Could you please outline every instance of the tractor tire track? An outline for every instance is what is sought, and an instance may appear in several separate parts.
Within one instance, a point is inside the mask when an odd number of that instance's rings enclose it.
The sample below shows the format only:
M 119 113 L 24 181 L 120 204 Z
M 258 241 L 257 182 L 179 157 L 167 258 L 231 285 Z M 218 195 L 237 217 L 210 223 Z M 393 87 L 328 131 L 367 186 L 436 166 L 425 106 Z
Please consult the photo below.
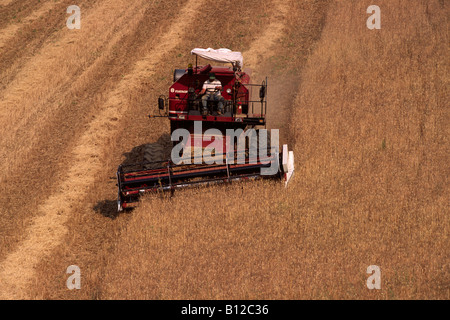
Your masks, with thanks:
M 1 299 L 26 298 L 26 288 L 34 274 L 34 267 L 58 245 L 67 232 L 66 221 L 78 203 L 86 194 L 86 190 L 95 180 L 96 172 L 101 171 L 103 164 L 100 160 L 103 151 L 101 147 L 106 139 L 118 130 L 118 124 L 130 106 L 128 93 L 130 86 L 138 84 L 154 72 L 159 61 L 164 58 L 165 53 L 175 48 L 182 38 L 186 25 L 205 2 L 190 0 L 181 10 L 183 18 L 175 21 L 171 26 L 168 32 L 161 36 L 158 44 L 142 59 L 136 63 L 132 69 L 109 95 L 107 101 L 99 107 L 97 114 L 80 137 L 71 154 L 71 164 L 66 177 L 59 187 L 59 192 L 52 194 L 38 210 L 38 214 L 31 225 L 27 230 L 27 237 L 14 252 L 8 255 L 0 265 L 0 277 L 2 281 L 0 285 Z

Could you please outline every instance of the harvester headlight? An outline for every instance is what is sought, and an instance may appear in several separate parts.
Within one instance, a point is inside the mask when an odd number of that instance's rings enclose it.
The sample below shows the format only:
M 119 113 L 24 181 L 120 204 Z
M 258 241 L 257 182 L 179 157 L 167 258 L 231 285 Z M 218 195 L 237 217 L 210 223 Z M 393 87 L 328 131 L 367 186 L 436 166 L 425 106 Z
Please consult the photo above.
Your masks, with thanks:
M 231 94 L 231 88 L 229 88 L 225 91 L 229 94 Z

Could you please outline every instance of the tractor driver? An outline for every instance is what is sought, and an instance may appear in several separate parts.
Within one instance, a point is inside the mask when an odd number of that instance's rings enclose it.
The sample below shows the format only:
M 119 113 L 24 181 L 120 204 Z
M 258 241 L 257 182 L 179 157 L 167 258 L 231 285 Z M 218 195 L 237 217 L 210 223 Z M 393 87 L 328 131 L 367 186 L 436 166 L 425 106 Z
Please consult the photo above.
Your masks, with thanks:
M 204 94 L 202 98 L 203 115 L 207 115 L 208 111 L 207 105 L 210 100 L 214 101 L 218 101 L 218 113 L 220 116 L 223 112 L 224 99 L 221 94 L 222 86 L 221 82 L 215 78 L 215 73 L 209 73 L 209 79 L 204 82 L 202 89 L 199 94 L 201 95 Z

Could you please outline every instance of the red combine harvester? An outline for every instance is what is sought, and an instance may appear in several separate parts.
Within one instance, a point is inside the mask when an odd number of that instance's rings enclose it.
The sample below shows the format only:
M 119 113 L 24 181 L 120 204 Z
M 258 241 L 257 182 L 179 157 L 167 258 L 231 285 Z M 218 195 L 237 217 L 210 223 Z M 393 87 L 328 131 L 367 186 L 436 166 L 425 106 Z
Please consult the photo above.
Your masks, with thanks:
M 173 77 L 173 83 L 169 89 L 169 97 L 160 96 L 158 100 L 159 115 L 150 115 L 149 118 L 166 117 L 170 120 L 170 133 L 173 140 L 185 132 L 183 141 L 169 141 L 164 144 L 149 144 L 142 163 L 130 165 L 120 165 L 117 172 L 118 188 L 118 211 L 135 206 L 141 194 L 160 190 L 174 191 L 175 189 L 202 185 L 229 182 L 246 179 L 273 178 L 284 179 L 286 187 L 294 172 L 294 155 L 284 144 L 279 151 L 278 144 L 278 135 L 272 136 L 272 141 L 265 130 L 266 126 L 267 94 L 267 79 L 260 85 L 250 83 L 250 75 L 241 69 L 243 61 L 241 52 L 233 52 L 227 49 L 195 49 L 190 52 L 196 56 L 195 67 L 190 64 L 187 69 L 175 69 Z M 198 57 L 218 62 L 230 62 L 231 66 L 213 66 L 209 64 L 198 67 Z M 209 91 L 203 92 L 205 82 L 217 85 L 220 80 L 220 86 L 208 87 Z M 207 100 L 205 94 L 214 97 Z M 252 99 L 255 93 L 258 99 Z

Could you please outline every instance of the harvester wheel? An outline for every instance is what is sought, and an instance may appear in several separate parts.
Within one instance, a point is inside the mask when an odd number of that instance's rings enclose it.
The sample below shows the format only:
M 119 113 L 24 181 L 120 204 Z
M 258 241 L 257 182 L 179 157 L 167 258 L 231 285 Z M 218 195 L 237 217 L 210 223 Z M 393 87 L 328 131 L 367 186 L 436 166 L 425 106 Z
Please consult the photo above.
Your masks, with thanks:
M 150 162 L 144 166 L 148 169 L 154 169 L 164 167 L 166 163 L 165 161 L 169 159 L 171 151 L 172 143 L 168 137 L 163 135 L 157 142 L 148 144 L 144 146 L 144 162 Z

